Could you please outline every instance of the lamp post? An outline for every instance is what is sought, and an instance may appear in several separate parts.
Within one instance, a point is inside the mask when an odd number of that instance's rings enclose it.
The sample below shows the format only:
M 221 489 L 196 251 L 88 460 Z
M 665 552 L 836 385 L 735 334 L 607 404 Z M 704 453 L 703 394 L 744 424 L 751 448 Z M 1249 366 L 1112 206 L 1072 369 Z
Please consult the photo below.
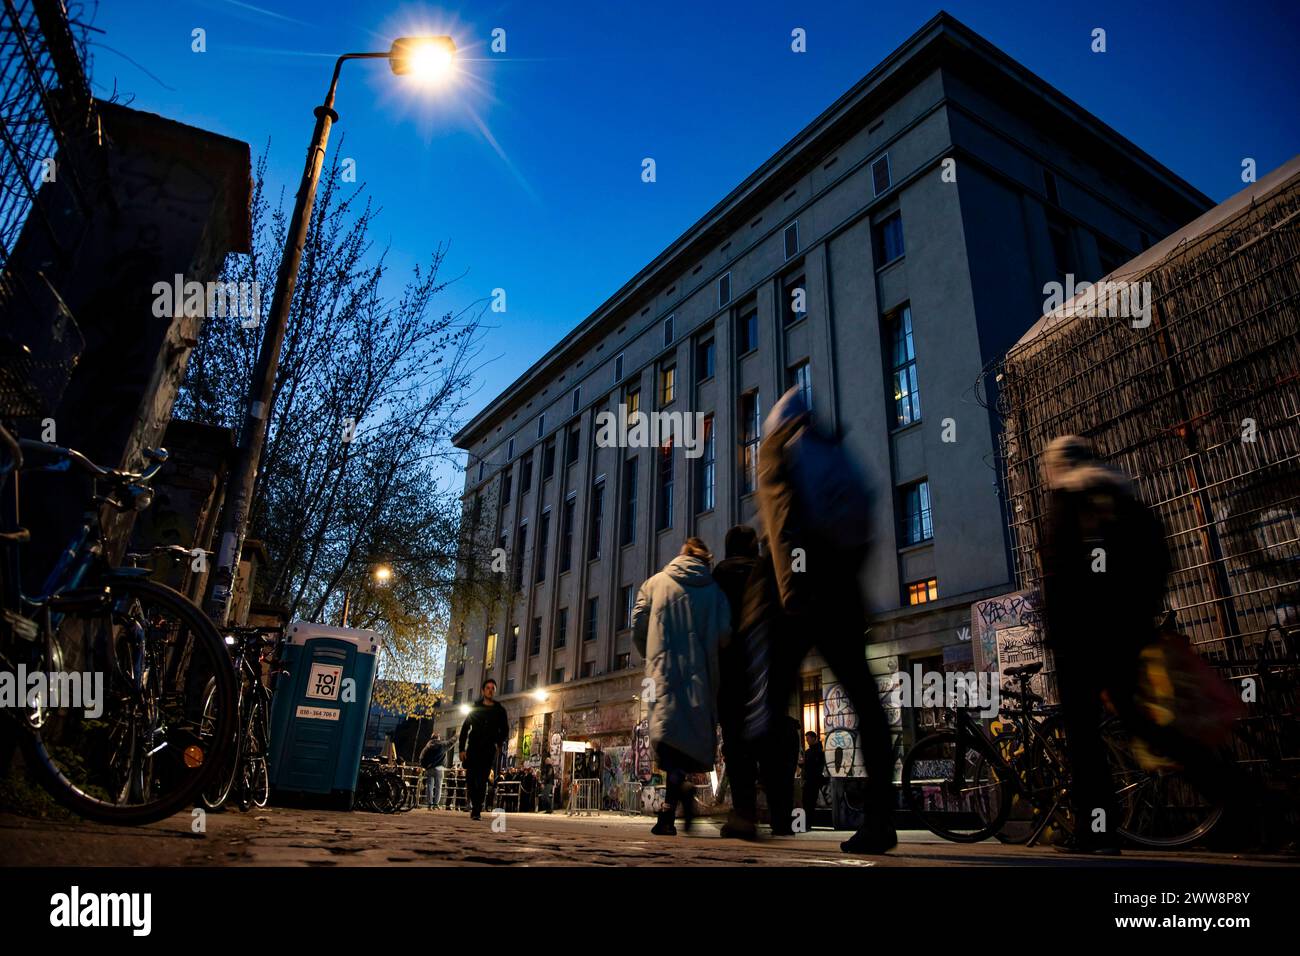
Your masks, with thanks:
M 292 213 L 276 281 L 271 315 L 266 325 L 252 377 L 252 387 L 244 419 L 236 464 L 232 470 L 212 586 L 205 611 L 220 627 L 227 623 L 234 579 L 246 535 L 254 489 L 270 417 L 275 378 L 330 131 L 338 116 L 333 107 L 343 62 L 354 59 L 388 59 L 394 74 L 433 78 L 449 72 L 456 49 L 450 36 L 398 38 L 388 52 L 348 53 L 337 58 L 324 103 L 315 109 L 316 122 Z

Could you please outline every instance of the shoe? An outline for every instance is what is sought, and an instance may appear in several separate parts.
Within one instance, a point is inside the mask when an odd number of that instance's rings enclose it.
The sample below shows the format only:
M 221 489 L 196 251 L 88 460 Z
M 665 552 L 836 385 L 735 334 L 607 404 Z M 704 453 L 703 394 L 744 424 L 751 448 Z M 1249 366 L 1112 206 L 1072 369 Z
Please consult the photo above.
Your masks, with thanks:
M 476 821 L 481 820 L 481 815 L 479 811 L 471 811 L 470 819 Z
M 677 831 L 674 825 L 670 822 L 666 822 L 661 820 L 651 829 L 651 834 L 661 836 L 677 836 Z
M 1053 844 L 1053 848 L 1057 853 L 1080 855 L 1117 856 L 1122 855 L 1119 846 L 1111 843 L 1096 843 L 1086 842 L 1082 843 L 1071 841 L 1062 841 Z
M 846 853 L 878 855 L 885 853 L 897 846 L 897 836 L 894 827 L 888 823 L 883 826 L 861 827 L 852 837 L 840 844 L 842 851 Z

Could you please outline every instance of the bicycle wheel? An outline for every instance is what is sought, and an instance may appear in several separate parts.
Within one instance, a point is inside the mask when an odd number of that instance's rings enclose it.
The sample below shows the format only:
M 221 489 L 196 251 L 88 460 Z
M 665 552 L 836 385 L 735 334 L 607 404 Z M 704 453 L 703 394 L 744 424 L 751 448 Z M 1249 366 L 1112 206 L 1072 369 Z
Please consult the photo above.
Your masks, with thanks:
M 225 760 L 209 785 L 201 793 L 202 804 L 209 810 L 221 810 L 228 800 L 233 789 L 240 769 L 240 750 L 233 736 Z M 215 718 L 209 714 L 217 706 L 215 682 L 210 680 L 208 689 L 205 695 L 204 716 L 205 723 L 211 722 Z
M 1122 813 L 1118 831 L 1125 839 L 1141 846 L 1167 849 L 1189 845 L 1205 837 L 1221 819 L 1223 810 L 1201 794 L 1177 768 L 1145 770 L 1134 755 L 1129 736 L 1117 722 L 1111 721 L 1102 730 L 1115 787 L 1116 801 Z
M 902 768 L 901 785 L 907 805 L 927 829 L 948 840 L 962 843 L 977 842 L 988 838 L 1001 829 L 1010 808 L 1012 787 L 1001 768 L 968 738 L 950 730 L 929 735 L 916 743 L 905 756 Z
M 260 809 L 265 807 L 269 801 L 269 780 L 268 757 L 269 747 L 267 703 L 264 697 L 258 696 L 253 706 L 247 743 L 248 748 L 244 757 L 244 774 L 246 799 L 251 805 Z
M 138 825 L 162 819 L 191 804 L 216 773 L 232 740 L 235 717 L 235 681 L 225 646 L 213 625 L 193 603 L 171 588 L 139 578 L 106 576 L 57 606 L 57 629 L 46 635 L 47 649 L 43 665 L 51 691 L 47 706 L 32 708 L 24 743 L 29 764 L 44 787 L 58 801 L 84 818 L 113 824 Z M 70 692 L 76 675 L 87 692 Z

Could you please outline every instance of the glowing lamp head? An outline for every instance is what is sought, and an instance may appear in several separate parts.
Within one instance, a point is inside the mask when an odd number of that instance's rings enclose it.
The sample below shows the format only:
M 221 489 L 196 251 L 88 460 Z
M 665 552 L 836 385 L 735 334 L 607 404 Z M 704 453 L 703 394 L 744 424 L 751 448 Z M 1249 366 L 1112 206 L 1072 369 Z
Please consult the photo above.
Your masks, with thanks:
M 447 36 L 399 37 L 392 45 L 389 56 L 391 69 L 396 75 L 410 75 L 423 82 L 436 82 L 450 73 L 454 62 L 456 47 L 451 37 Z
M 471 710 L 470 706 L 466 704 L 462 704 L 460 707 L 460 713 L 463 715 L 468 715 Z
M 375 568 L 373 572 L 373 579 L 380 584 L 385 584 L 390 580 L 392 572 L 391 568 L 386 565 L 382 565 Z

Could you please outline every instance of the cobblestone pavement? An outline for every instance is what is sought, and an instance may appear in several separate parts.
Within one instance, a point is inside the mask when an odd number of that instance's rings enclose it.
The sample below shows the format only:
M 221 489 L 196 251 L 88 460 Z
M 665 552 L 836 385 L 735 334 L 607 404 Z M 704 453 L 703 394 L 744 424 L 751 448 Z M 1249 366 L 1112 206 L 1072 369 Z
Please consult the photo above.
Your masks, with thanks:
M 1127 851 L 1119 858 L 1073 857 L 1045 848 L 1008 847 L 994 841 L 960 846 L 919 831 L 903 831 L 898 848 L 882 858 L 842 854 L 837 844 L 848 834 L 826 830 L 754 843 L 720 838 L 716 822 L 702 821 L 689 836 L 657 837 L 648 833 L 652 820 L 642 817 L 505 814 L 503 832 L 494 831 L 491 814 L 474 823 L 462 812 L 417 810 L 395 815 L 273 808 L 261 811 L 207 813 L 205 834 L 192 833 L 192 817 L 186 813 L 144 828 L 117 828 L 82 822 L 51 822 L 0 813 L 0 864 L 22 866 L 187 865 L 346 866 L 439 865 L 528 866 L 545 865 L 842 866 L 1148 866 L 1153 864 L 1295 866 L 1295 857 L 1182 851 L 1165 853 Z

